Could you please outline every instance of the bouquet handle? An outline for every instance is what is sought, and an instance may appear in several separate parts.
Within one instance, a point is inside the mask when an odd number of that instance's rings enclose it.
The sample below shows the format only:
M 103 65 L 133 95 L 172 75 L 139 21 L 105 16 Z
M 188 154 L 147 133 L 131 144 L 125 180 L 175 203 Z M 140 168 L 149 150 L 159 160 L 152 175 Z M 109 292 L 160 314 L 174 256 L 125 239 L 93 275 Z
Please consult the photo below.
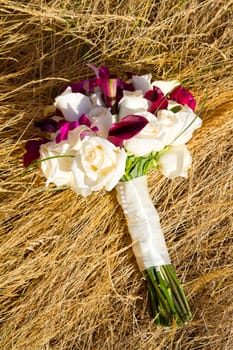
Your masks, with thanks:
M 133 246 L 132 248 L 141 272 L 153 266 L 157 266 L 158 267 L 162 265 L 170 264 L 170 260 L 167 249 L 163 233 L 161 229 L 159 217 L 149 194 L 147 183 L 147 176 L 141 176 L 128 181 L 119 183 L 117 186 L 117 197 L 125 215 L 129 231 L 133 242 Z
M 152 314 L 157 324 L 161 324 L 167 326 L 172 326 L 174 319 L 179 326 L 186 321 L 191 319 L 192 315 L 182 287 L 176 276 L 175 272 L 171 264 L 163 233 L 160 224 L 159 216 L 154 206 L 149 193 L 147 182 L 147 176 L 141 176 L 125 182 L 120 182 L 116 187 L 118 201 L 122 208 L 125 215 L 130 235 L 133 243 L 132 247 L 139 269 L 142 273 L 147 283 L 152 306 Z

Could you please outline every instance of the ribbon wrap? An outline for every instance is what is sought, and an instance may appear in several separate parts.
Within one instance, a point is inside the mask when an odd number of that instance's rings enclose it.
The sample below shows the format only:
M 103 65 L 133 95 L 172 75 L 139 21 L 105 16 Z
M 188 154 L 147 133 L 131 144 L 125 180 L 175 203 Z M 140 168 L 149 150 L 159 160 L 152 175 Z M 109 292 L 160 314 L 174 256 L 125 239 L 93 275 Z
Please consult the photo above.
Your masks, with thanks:
M 138 264 L 140 271 L 143 271 L 151 267 L 156 267 L 158 270 L 160 266 L 170 264 L 170 260 L 162 230 L 160 224 L 159 216 L 154 206 L 149 193 L 147 182 L 147 176 L 141 176 L 128 181 L 119 183 L 116 188 L 118 201 L 122 208 L 125 215 L 129 231 L 133 244 L 132 248 Z

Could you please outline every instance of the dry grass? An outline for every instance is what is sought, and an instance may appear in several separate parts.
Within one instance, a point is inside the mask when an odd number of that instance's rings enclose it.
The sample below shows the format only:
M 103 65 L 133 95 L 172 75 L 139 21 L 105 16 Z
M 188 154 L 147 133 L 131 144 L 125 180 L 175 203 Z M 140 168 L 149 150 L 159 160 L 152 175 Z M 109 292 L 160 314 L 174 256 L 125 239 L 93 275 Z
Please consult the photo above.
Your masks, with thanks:
M 161 1 L 59 0 L 44 1 L 40 0 L 0 0 L 1 22 L 0 40 L 1 88 L 0 92 L 1 150 L 1 185 L 1 220 L 0 349 L 5 350 L 94 350 L 103 349 L 124 350 L 128 349 L 163 350 L 230 350 L 233 342 L 232 325 L 233 314 L 232 193 L 232 178 L 233 44 L 232 26 L 233 0 L 165 0 Z M 36 170 L 21 179 L 22 168 L 21 159 L 25 142 L 34 135 L 33 120 L 42 117 L 44 105 L 50 105 L 64 81 L 78 80 L 91 74 L 85 65 L 89 62 L 97 65 L 106 64 L 115 72 L 134 71 L 140 73 L 152 71 L 154 78 L 180 78 L 196 94 L 200 107 L 208 88 L 209 98 L 203 115 L 204 125 L 189 145 L 194 158 L 189 180 L 178 179 L 170 182 L 154 172 L 149 177 L 151 195 L 159 211 L 171 257 L 179 277 L 183 282 L 194 316 L 194 320 L 180 329 L 163 330 L 154 325 L 148 313 L 147 292 L 131 251 L 130 241 L 122 212 L 117 203 L 114 192 L 96 194 L 84 199 L 69 191 L 42 191 L 44 180 Z

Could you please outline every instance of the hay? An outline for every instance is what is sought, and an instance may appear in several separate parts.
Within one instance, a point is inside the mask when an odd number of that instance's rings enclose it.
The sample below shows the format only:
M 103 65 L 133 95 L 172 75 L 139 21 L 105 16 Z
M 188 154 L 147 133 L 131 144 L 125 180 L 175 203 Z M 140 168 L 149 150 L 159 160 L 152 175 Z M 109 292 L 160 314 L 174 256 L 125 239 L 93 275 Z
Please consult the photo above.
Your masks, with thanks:
M 138 0 L 119 1 L 83 0 L 19 1 L 1 0 L 1 44 L 0 49 L 1 69 L 0 112 L 1 126 L 1 243 L 0 247 L 1 261 L 1 311 L 0 349 L 5 350 L 63 350 L 100 349 L 197 350 L 201 349 L 230 350 L 233 341 L 232 330 L 233 283 L 232 244 L 232 131 L 233 90 L 232 75 L 233 51 L 232 23 L 233 1 L 217 0 L 164 1 Z M 208 88 L 208 99 L 203 115 L 204 126 L 196 134 L 189 146 L 193 156 L 193 164 L 189 179 L 167 180 L 155 172 L 150 173 L 149 180 L 151 195 L 159 211 L 171 258 L 188 296 L 194 317 L 192 322 L 179 329 L 164 330 L 156 327 L 149 316 L 147 292 L 131 251 L 131 244 L 122 212 L 116 200 L 114 191 L 110 193 L 101 192 L 84 199 L 69 191 L 43 191 L 44 179 L 36 170 L 21 178 L 22 168 L 21 160 L 25 141 L 36 135 L 32 122 L 42 117 L 44 106 L 50 104 L 64 82 L 86 77 L 91 73 L 85 65 L 89 62 L 98 65 L 107 64 L 113 72 L 134 71 L 140 73 L 152 72 L 155 78 L 167 79 L 178 78 L 196 94 L 200 108 Z

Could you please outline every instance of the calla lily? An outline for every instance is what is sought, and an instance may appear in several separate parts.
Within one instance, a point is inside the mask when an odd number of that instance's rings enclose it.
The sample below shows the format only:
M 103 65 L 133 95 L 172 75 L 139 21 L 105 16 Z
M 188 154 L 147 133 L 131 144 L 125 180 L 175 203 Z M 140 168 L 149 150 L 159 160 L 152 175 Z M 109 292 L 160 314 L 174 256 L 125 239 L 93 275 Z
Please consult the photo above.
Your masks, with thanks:
M 68 133 L 69 131 L 73 130 L 79 126 L 80 125 L 78 121 L 75 121 L 71 122 L 67 122 L 63 124 L 59 130 L 59 134 L 57 136 L 55 140 L 56 143 L 58 143 L 67 139 Z
M 116 103 L 117 90 L 118 82 L 118 78 L 115 76 L 110 76 L 110 73 L 108 67 L 104 66 L 99 67 L 101 68 L 96 68 L 96 67 L 90 64 L 87 65 L 95 72 L 97 78 L 96 79 L 96 85 L 100 87 L 102 91 L 103 98 L 105 107 L 110 108 L 108 107 L 112 108 Z
M 102 90 L 104 103 L 107 108 L 111 108 L 116 104 L 117 88 L 117 83 L 118 79 L 116 78 L 100 78 L 99 80 L 98 78 L 98 83 L 101 89 Z
M 79 118 L 79 121 L 67 122 L 64 123 L 60 125 L 59 132 L 57 136 L 56 137 L 55 142 L 58 143 L 60 142 L 68 139 L 68 136 L 69 132 L 81 126 L 85 126 L 88 128 L 84 128 L 83 131 L 87 130 L 89 133 L 98 131 L 98 127 L 94 126 L 92 128 L 92 124 L 90 119 L 84 114 Z
M 109 131 L 109 135 L 108 139 L 114 144 L 117 146 L 122 146 L 124 140 L 127 140 L 138 134 L 147 124 L 148 123 L 147 119 L 141 116 L 137 115 L 129 115 L 123 118 L 122 118 L 120 122 L 113 125 Z
M 30 140 L 26 143 L 25 150 L 26 148 L 26 152 L 23 156 L 23 164 L 25 168 L 27 167 L 33 162 L 39 159 L 40 157 L 40 151 L 39 153 L 40 147 L 41 145 L 46 143 L 50 141 L 46 139 L 40 139 L 38 140 Z
M 109 78 L 110 76 L 110 72 L 108 67 L 106 66 L 102 66 L 98 69 L 98 73 L 97 77 L 102 78 Z
M 64 91 L 68 88 L 66 87 L 70 87 L 73 93 L 78 93 L 78 92 L 88 96 L 94 92 L 97 85 L 97 80 L 94 76 L 94 78 L 91 78 L 83 80 L 79 82 L 69 83 L 70 84 L 63 87 L 63 91 Z
M 173 90 L 171 94 L 170 99 L 176 101 L 181 104 L 184 105 L 188 105 L 194 112 L 196 105 L 196 100 L 195 100 L 193 95 L 186 89 L 182 86 L 179 86 Z
M 143 97 L 150 101 L 149 112 L 153 113 L 157 110 L 164 109 L 166 109 L 168 105 L 168 101 L 166 97 L 164 95 L 160 88 L 154 86 L 153 89 L 154 90 L 148 90 Z
M 87 65 L 95 72 L 96 76 L 95 84 L 101 89 L 102 93 L 101 98 L 99 103 L 94 102 L 95 105 L 101 105 L 111 109 L 112 113 L 114 114 L 118 113 L 118 103 L 123 96 L 123 90 L 130 91 L 134 91 L 134 87 L 133 87 L 132 83 L 125 82 L 120 80 L 118 76 L 110 74 L 108 67 L 104 66 L 97 68 L 90 64 Z M 95 91 L 96 93 L 96 88 Z

